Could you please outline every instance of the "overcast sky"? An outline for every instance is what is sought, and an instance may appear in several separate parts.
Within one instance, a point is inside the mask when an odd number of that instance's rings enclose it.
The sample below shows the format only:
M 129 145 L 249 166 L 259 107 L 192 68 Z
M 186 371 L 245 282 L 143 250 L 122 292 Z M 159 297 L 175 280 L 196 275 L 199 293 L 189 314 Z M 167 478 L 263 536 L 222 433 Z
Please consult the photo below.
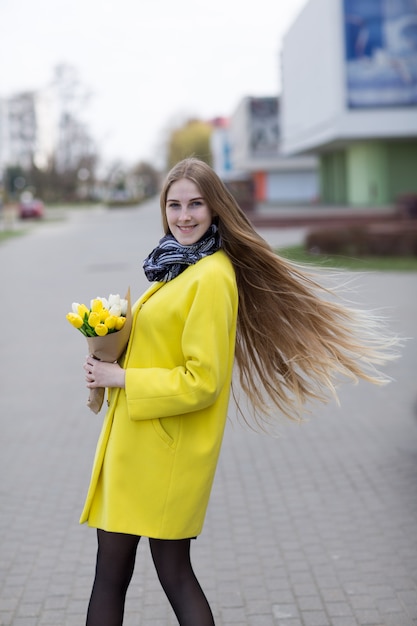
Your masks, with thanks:
M 106 161 L 120 158 L 128 162 L 144 160 L 158 163 L 166 130 L 175 120 L 188 116 L 207 118 L 231 115 L 244 95 L 275 95 L 280 89 L 279 55 L 283 36 L 308 0 L 255 0 L 244 2 L 231 0 L 73 0 L 0 0 L 0 96 L 8 96 L 16 92 L 41 88 L 51 82 L 54 66 L 62 62 L 77 67 L 80 78 L 93 94 L 84 116 Z

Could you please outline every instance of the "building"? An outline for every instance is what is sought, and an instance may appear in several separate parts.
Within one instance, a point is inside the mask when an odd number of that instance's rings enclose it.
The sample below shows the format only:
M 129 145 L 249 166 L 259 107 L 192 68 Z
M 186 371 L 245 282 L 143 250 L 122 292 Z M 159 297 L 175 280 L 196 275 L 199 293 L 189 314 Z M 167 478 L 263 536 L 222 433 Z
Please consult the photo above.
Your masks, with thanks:
M 48 90 L 43 91 L 19 93 L 1 100 L 0 111 L 0 164 L 2 169 L 8 166 L 19 166 L 23 169 L 28 169 L 34 164 L 40 168 L 46 167 L 53 153 L 56 142 L 57 118 L 54 98 Z
M 280 123 L 279 98 L 275 97 L 246 97 L 239 104 L 227 124 L 216 125 L 213 135 L 212 145 L 215 169 L 229 184 L 238 197 L 241 204 L 245 204 L 244 195 L 252 194 L 255 205 L 300 204 L 317 202 L 318 186 L 317 159 L 313 156 L 287 157 L 281 154 L 280 145 Z
M 323 202 L 361 206 L 380 206 L 393 204 L 400 195 L 417 192 L 417 3 L 413 0 L 310 0 L 284 38 L 282 53 L 282 151 L 288 155 L 318 154 L 320 164 L 320 194 Z

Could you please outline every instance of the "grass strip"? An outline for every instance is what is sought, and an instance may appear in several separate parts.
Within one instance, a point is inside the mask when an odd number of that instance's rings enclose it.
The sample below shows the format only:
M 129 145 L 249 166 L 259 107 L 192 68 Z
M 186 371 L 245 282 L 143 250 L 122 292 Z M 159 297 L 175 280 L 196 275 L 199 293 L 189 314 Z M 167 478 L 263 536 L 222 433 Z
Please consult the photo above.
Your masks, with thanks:
M 371 256 L 362 258 L 337 255 L 309 254 L 301 244 L 296 246 L 284 247 L 276 250 L 277 254 L 287 259 L 298 263 L 322 267 L 348 269 L 354 271 L 417 271 L 417 257 L 375 257 Z
M 8 239 L 22 235 L 25 232 L 22 230 L 0 230 L 0 243 L 7 240 Z

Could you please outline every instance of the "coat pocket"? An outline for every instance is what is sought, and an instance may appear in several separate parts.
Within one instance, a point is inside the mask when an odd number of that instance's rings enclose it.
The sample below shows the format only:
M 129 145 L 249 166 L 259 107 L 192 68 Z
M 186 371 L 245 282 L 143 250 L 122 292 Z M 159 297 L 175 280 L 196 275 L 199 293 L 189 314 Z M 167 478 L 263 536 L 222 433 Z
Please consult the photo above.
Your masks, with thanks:
M 154 418 L 156 419 L 152 419 L 152 423 L 155 430 L 160 439 L 167 445 L 171 448 L 175 448 L 175 440 L 165 429 L 159 418 Z

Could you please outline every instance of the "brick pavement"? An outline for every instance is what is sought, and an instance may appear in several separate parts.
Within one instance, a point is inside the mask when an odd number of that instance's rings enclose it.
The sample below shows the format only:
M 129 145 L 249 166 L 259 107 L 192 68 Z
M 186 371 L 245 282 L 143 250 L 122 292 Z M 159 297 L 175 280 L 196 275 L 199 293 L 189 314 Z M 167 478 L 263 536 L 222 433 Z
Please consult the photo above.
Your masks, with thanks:
M 397 382 L 379 390 L 364 384 L 342 388 L 340 406 L 317 407 L 303 426 L 282 422 L 279 439 L 255 434 L 230 420 L 204 531 L 193 546 L 195 567 L 213 607 L 218 626 L 411 626 L 417 624 L 417 442 L 416 343 L 409 340 L 402 359 L 387 369 Z M 64 318 L 71 301 L 131 287 L 134 298 L 147 286 L 139 264 L 159 235 L 159 215 L 152 202 L 139 209 L 75 211 L 65 223 L 45 224 L 27 236 L 0 245 L 1 328 L 0 463 L 0 626 L 82 626 L 94 570 L 95 542 L 93 530 L 77 525 L 101 420 L 85 408 L 86 392 L 80 365 L 85 354 L 84 339 L 68 326 Z M 417 274 L 375 274 L 358 278 L 359 298 L 371 306 L 386 307 L 401 333 L 415 338 L 417 321 Z M 146 543 L 143 539 L 126 609 L 125 626 L 170 626 L 176 623 L 156 580 Z M 264 232 L 274 245 L 291 242 L 301 232 L 269 230 Z

